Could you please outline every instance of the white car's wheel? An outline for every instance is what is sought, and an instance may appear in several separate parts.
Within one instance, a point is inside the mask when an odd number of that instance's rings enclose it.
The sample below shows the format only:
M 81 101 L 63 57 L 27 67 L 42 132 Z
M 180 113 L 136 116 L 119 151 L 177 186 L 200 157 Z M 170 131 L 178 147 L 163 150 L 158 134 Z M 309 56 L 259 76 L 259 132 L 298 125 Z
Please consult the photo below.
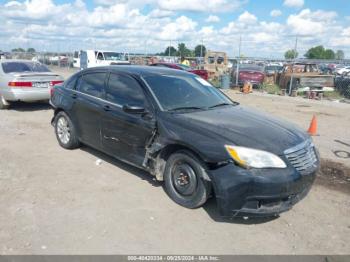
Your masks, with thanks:
M 0 97 L 0 110 L 3 109 L 8 109 L 10 105 L 11 104 L 7 101 L 5 99 L 1 94 Z

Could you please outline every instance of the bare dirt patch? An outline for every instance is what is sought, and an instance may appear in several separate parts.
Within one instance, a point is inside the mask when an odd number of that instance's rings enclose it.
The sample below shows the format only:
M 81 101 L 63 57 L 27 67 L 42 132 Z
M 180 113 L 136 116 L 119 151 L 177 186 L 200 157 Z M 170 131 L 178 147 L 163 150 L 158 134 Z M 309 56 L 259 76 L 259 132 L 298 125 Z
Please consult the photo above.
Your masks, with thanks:
M 317 178 L 316 183 L 327 187 L 334 190 L 338 190 L 345 193 L 350 194 L 350 168 L 340 163 L 330 160 L 326 159 L 322 159 L 321 162 L 321 167 Z

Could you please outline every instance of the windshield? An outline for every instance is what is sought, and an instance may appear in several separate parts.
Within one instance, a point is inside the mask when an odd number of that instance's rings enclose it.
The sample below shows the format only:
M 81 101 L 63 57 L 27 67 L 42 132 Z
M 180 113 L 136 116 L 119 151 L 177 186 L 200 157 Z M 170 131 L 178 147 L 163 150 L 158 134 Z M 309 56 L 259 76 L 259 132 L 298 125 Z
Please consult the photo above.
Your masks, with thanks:
M 10 73 L 17 72 L 15 73 L 30 72 L 50 72 L 50 70 L 45 66 L 37 62 L 4 62 L 3 61 L 2 66 L 4 73 Z
M 267 71 L 269 70 L 274 71 L 272 70 L 277 71 L 282 69 L 282 67 L 280 66 L 266 66 L 265 69 Z
M 105 59 L 106 60 L 114 60 L 125 61 L 126 59 L 124 55 L 125 54 L 113 52 L 103 52 Z
M 202 78 L 193 76 L 165 75 L 146 76 L 145 79 L 159 102 L 163 110 L 170 111 L 180 109 L 206 109 L 217 106 L 226 105 L 233 105 L 234 103 L 216 88 Z

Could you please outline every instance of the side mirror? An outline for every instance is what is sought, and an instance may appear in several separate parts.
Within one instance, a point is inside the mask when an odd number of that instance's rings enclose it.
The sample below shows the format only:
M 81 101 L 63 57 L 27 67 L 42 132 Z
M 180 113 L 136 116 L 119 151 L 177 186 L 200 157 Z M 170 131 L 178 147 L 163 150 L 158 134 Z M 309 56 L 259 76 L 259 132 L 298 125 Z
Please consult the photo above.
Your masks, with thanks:
M 131 105 L 125 104 L 122 108 L 124 112 L 134 114 L 141 114 L 146 112 L 145 108 L 143 106 Z

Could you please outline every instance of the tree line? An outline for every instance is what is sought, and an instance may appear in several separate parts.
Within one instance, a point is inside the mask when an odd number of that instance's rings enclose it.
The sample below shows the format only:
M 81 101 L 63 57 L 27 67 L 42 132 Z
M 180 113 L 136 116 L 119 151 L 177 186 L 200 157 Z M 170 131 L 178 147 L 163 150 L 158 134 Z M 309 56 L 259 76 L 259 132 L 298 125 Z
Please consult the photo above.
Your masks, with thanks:
M 332 49 L 327 49 L 325 48 L 321 45 L 310 48 L 304 55 L 304 57 L 310 59 L 327 59 L 331 60 L 333 59 L 337 59 L 339 60 L 344 59 L 345 55 L 344 56 L 344 51 L 342 50 L 333 51 Z M 289 50 L 287 50 L 284 55 L 286 59 L 294 59 L 298 57 L 298 52 L 293 49 Z
M 192 50 L 186 47 L 187 46 L 183 43 L 179 43 L 177 47 L 177 50 L 176 48 L 172 46 L 168 46 L 165 50 L 166 51 L 157 54 L 157 55 L 166 56 L 171 56 L 190 57 L 204 57 L 206 53 L 206 48 L 205 46 L 200 44 L 198 45 Z
M 37 51 L 33 48 L 28 48 L 27 51 L 25 49 L 21 48 L 15 48 L 10 51 L 15 52 L 24 52 L 33 53 Z
M 177 49 L 172 46 L 168 46 L 165 51 L 157 54 L 158 55 L 166 56 L 195 57 L 204 57 L 207 50 L 205 46 L 200 44 L 193 49 L 189 49 L 184 43 L 178 43 Z M 339 60 L 344 59 L 345 55 L 343 50 L 334 51 L 331 49 L 326 49 L 321 45 L 310 48 L 304 55 L 304 57 L 310 59 L 330 59 L 328 60 L 337 59 Z M 299 53 L 293 49 L 285 51 L 284 57 L 287 59 L 294 59 L 298 57 Z M 20 48 L 15 48 L 10 51 L 15 52 L 23 52 L 34 53 L 37 51 L 31 47 L 26 50 L 19 47 Z

